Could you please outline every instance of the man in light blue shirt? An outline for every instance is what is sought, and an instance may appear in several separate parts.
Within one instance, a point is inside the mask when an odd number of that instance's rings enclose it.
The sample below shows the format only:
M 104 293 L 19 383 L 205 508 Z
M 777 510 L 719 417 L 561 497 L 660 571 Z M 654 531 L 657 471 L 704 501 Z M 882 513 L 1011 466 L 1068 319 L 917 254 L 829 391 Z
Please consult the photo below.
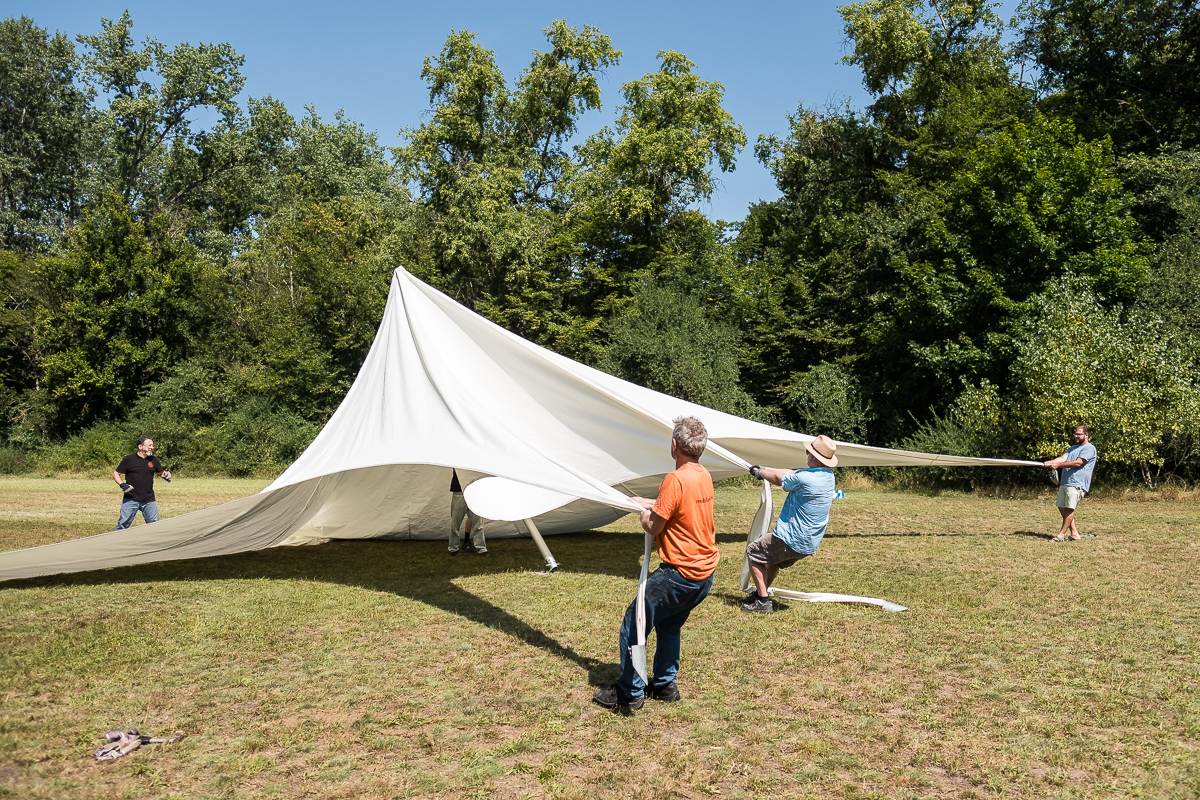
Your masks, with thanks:
M 1052 537 L 1051 542 L 1076 541 L 1082 539 L 1075 523 L 1075 511 L 1079 503 L 1089 490 L 1097 454 L 1095 446 L 1090 443 L 1090 428 L 1085 425 L 1078 425 L 1073 432 L 1074 445 L 1058 458 L 1043 463 L 1044 467 L 1051 469 L 1061 469 L 1059 490 L 1056 503 L 1063 520 L 1061 529 L 1057 536 Z
M 836 445 L 829 437 L 821 435 L 805 446 L 808 458 L 808 469 L 791 470 L 754 466 L 750 468 L 751 474 L 784 489 L 788 494 L 773 530 L 747 545 L 746 555 L 756 590 L 741 606 L 743 612 L 770 613 L 775 609 L 767 591 L 780 571 L 815 553 L 825 532 L 835 491 L 835 479 L 832 468 L 837 466 Z

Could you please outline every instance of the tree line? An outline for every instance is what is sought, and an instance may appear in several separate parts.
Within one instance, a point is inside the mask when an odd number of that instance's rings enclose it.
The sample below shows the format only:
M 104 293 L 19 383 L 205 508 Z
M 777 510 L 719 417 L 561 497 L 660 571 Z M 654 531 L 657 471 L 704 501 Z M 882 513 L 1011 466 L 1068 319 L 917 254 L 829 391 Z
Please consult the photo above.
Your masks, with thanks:
M 1200 321 L 1196 304 L 1200 278 L 1200 15 L 1193 0 L 1028 0 L 1007 25 L 985 1 L 870 0 L 839 6 L 849 46 L 845 61 L 860 68 L 870 102 L 862 108 L 797 106 L 776 135 L 758 137 L 751 153 L 772 172 L 781 197 L 753 205 L 740 221 L 712 220 L 700 210 L 751 143 L 724 106 L 724 88 L 677 51 L 660 51 L 658 69 L 621 87 L 615 123 L 586 138 L 576 135 L 582 114 L 602 106 L 598 76 L 623 56 L 601 30 L 554 21 L 526 70 L 510 80 L 475 34 L 455 30 L 424 64 L 430 111 L 393 149 L 342 113 L 327 121 L 309 107 L 298 116 L 270 97 L 241 99 L 243 59 L 227 44 L 169 45 L 135 38 L 129 12 L 74 40 L 23 17 L 0 21 L 0 472 L 109 463 L 142 430 L 154 435 L 166 459 L 229 474 L 269 474 L 294 459 L 339 404 L 370 347 L 395 267 L 400 265 L 501 326 L 552 349 L 659 391 L 773 424 L 858 442 L 961 454 L 1040 459 L 1062 451 L 1067 427 L 1086 421 L 1112 474 L 1147 483 L 1194 478 L 1200 465 Z

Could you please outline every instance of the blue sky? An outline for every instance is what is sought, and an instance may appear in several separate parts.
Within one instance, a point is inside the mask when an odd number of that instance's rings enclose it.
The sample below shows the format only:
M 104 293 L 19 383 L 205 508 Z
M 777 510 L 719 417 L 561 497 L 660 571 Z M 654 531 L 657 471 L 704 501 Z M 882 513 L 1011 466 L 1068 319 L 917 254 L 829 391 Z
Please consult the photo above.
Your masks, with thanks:
M 558 18 L 575 27 L 595 25 L 624 53 L 621 63 L 601 79 L 603 110 L 589 115 L 580 123 L 583 136 L 613 121 L 622 84 L 657 69 L 657 51 L 673 48 L 691 59 L 700 78 L 725 84 L 725 107 L 744 128 L 750 142 L 706 211 L 711 216 L 732 221 L 743 218 L 750 203 L 779 196 L 771 177 L 753 156 L 753 143 L 761 133 L 786 133 L 788 115 L 800 106 L 850 103 L 861 108 L 868 100 L 857 68 L 837 63 L 846 50 L 837 3 L 826 0 L 694 2 L 480 2 L 476 0 L 435 0 L 431 2 L 257 2 L 145 0 L 106 3 L 83 0 L 0 0 L 3 17 L 27 15 L 39 26 L 72 35 L 99 31 L 101 17 L 116 18 L 128 7 L 133 19 L 135 39 L 153 38 L 166 43 L 228 42 L 245 58 L 246 94 L 256 97 L 272 95 L 298 117 L 309 104 L 325 119 L 339 110 L 378 133 L 381 144 L 396 145 L 401 127 L 419 125 L 429 105 L 427 88 L 419 76 L 424 57 L 438 53 L 451 29 L 475 31 L 477 42 L 493 51 L 510 85 L 530 61 L 532 51 L 546 45 L 541 30 Z

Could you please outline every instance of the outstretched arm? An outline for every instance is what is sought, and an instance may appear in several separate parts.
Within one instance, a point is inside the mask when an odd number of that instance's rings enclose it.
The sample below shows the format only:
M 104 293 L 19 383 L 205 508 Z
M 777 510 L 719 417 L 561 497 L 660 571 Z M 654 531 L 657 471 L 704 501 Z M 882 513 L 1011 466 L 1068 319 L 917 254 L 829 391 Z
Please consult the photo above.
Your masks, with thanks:
M 1078 468 L 1086 465 L 1086 459 L 1080 458 L 1070 460 L 1066 460 L 1066 453 L 1064 455 L 1050 461 L 1043 462 L 1043 466 L 1047 468 L 1053 469 L 1065 467 L 1066 468 Z
M 750 469 L 750 473 L 755 477 L 763 479 L 776 486 L 780 486 L 783 478 L 794 473 L 796 470 L 755 466 Z

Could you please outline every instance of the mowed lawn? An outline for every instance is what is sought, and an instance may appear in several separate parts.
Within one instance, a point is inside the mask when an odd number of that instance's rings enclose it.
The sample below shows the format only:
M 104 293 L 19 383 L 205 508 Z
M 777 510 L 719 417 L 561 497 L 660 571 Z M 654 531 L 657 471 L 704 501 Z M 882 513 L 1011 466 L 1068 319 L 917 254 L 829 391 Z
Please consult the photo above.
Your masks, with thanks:
M 642 542 L 629 516 L 605 530 L 548 538 L 562 571 L 540 576 L 541 558 L 531 540 L 493 540 L 491 558 L 449 557 L 439 542 L 343 542 L 0 584 L 0 796 L 23 798 L 517 798 L 786 798 L 1188 798 L 1200 795 L 1200 502 L 1190 498 L 1092 496 L 1080 508 L 1082 543 L 1048 543 L 1059 524 L 1050 486 L 1022 497 L 886 492 L 859 481 L 834 506 L 830 530 L 817 556 L 784 573 L 780 587 L 878 597 L 910 607 L 897 615 L 864 605 L 780 603 L 771 617 L 741 613 L 737 583 L 745 534 L 756 506 L 757 488 L 718 487 L 720 566 L 713 593 L 685 626 L 680 704 L 648 703 L 636 716 L 612 715 L 589 702 L 595 686 L 615 679 L 617 626 L 636 586 Z M 110 480 L 0 478 L 0 550 L 45 543 L 105 531 L 115 523 L 119 496 Z M 162 514 L 169 516 L 256 492 L 265 482 L 180 478 L 159 490 Z M 178 743 L 149 745 L 120 760 L 99 763 L 91 756 L 104 731 L 134 727 L 154 736 L 186 735 Z

